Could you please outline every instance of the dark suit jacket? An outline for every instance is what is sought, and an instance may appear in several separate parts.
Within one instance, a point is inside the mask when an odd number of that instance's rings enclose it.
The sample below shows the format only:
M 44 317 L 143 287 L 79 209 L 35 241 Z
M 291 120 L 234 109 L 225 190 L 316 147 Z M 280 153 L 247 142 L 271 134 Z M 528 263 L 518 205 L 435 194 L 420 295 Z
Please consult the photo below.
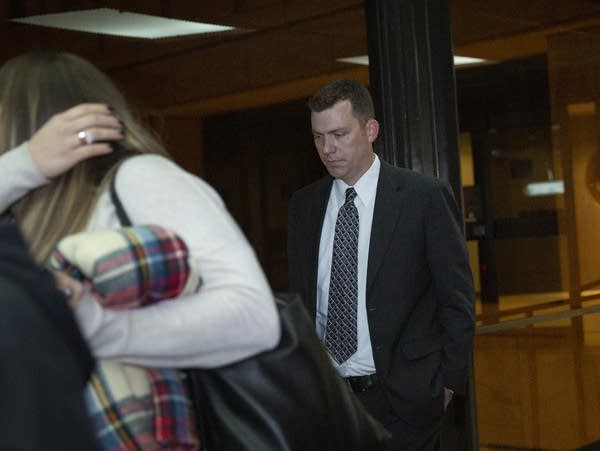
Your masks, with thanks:
M 48 450 L 75 451 L 87 450 L 93 451 L 102 449 L 97 441 L 84 403 L 83 390 L 94 365 L 94 361 L 66 302 L 56 289 L 52 275 L 36 265 L 29 255 L 25 244 L 15 224 L 0 223 L 0 419 L 0 449 L 26 451 Z
M 447 184 L 437 179 L 392 166 L 382 161 L 374 209 L 368 260 L 366 299 L 368 321 L 375 366 L 395 413 L 407 422 L 419 425 L 429 424 L 443 415 L 443 387 L 448 387 L 460 394 L 464 392 L 470 363 L 474 325 L 474 290 L 463 233 L 456 220 L 459 210 Z M 322 225 L 333 181 L 332 177 L 326 177 L 294 193 L 289 209 L 288 252 L 291 290 L 301 294 L 313 320 L 316 313 L 318 253 Z

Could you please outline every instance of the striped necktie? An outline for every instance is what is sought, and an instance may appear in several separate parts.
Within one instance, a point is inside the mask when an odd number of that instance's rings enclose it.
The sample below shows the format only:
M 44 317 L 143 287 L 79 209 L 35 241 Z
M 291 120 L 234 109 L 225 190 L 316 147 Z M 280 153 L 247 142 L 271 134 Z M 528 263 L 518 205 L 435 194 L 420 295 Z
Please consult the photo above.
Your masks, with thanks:
M 339 364 L 344 362 L 357 351 L 357 300 L 358 296 L 357 281 L 357 263 L 359 222 L 358 211 L 353 201 L 357 194 L 354 188 L 347 188 L 345 204 L 340 208 L 336 222 L 333 249 L 327 315 L 327 327 L 325 337 L 325 344 L 330 353 Z

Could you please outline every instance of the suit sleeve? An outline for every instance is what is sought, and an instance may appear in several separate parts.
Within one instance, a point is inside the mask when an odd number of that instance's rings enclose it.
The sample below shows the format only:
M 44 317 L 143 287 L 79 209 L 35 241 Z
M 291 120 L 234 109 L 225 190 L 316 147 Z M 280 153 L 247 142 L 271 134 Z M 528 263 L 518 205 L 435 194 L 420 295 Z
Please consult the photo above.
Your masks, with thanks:
M 302 292 L 299 262 L 298 247 L 298 230 L 299 232 L 298 203 L 297 196 L 293 194 L 288 211 L 288 224 L 287 247 L 288 266 L 290 286 L 290 291 L 302 294 Z
M 0 222 L 0 354 L 5 362 L 0 369 L 0 449 L 30 451 L 45 449 L 57 449 L 101 450 L 89 421 L 82 391 L 93 367 L 94 361 L 77 327 L 71 311 L 57 289 L 50 273 L 37 266 L 31 257 L 16 224 Z
M 464 235 L 457 221 L 459 210 L 448 185 L 440 181 L 431 193 L 430 204 L 427 211 L 426 232 L 426 246 L 427 258 L 433 275 L 438 305 L 438 319 L 442 328 L 443 344 L 442 376 L 445 386 L 460 394 L 464 393 L 471 359 L 475 320 L 474 305 L 475 295 Z

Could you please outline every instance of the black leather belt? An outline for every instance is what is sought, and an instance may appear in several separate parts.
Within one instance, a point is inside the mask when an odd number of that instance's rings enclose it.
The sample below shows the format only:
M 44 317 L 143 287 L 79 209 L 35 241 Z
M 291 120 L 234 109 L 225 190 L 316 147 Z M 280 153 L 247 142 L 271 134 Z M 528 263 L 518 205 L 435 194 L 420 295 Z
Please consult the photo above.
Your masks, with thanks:
M 357 393 L 363 392 L 370 389 L 376 385 L 378 381 L 376 374 L 370 374 L 372 375 L 346 377 L 345 379 L 349 385 L 352 390 Z

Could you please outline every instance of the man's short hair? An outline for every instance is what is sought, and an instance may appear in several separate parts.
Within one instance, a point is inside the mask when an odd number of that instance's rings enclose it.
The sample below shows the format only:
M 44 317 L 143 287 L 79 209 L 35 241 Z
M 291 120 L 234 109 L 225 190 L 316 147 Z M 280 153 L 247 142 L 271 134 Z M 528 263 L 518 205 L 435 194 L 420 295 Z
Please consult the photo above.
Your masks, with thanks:
M 351 104 L 353 113 L 355 117 L 364 123 L 369 119 L 375 118 L 373 102 L 370 94 L 367 88 L 357 81 L 350 79 L 340 79 L 329 83 L 320 88 L 308 101 L 308 106 L 311 112 L 321 112 L 332 107 L 337 103 L 344 100 L 349 100 Z

